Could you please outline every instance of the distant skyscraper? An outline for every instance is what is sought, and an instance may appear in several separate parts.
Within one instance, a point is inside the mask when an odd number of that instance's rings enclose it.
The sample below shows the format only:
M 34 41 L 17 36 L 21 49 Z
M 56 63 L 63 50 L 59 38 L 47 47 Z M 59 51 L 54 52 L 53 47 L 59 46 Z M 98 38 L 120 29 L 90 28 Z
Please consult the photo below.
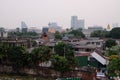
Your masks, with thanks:
M 84 29 L 84 20 L 82 19 L 80 20 L 78 20 L 78 28 Z
M 74 29 L 80 29 L 78 28 L 84 29 L 84 25 L 85 23 L 84 19 L 78 19 L 78 17 L 76 16 L 72 16 L 71 19 L 71 28 Z
M 22 32 L 27 32 L 27 27 L 26 23 L 22 21 L 21 24 Z
M 71 19 L 71 28 L 73 29 L 77 29 L 78 25 L 78 17 L 76 16 L 72 16 Z

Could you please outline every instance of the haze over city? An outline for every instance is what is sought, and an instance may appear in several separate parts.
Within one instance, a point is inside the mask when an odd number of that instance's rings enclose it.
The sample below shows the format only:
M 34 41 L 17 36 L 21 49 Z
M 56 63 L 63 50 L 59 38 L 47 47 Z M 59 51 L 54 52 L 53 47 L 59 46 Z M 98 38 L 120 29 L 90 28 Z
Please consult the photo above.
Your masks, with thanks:
M 84 19 L 85 21 L 85 27 L 87 28 L 88 26 L 95 25 L 99 25 L 105 27 L 108 25 L 106 24 L 119 23 L 120 25 L 120 0 L 0 0 L 0 27 L 11 28 L 9 29 L 13 28 L 20 27 L 20 25 L 21 21 L 25 21 L 28 26 L 29 27 L 33 27 L 42 28 L 42 26 L 47 26 L 49 22 L 56 22 L 61 26 L 64 28 L 68 28 L 72 27 L 70 25 L 71 16 L 73 16 L 75 15 L 79 17 L 79 19 Z

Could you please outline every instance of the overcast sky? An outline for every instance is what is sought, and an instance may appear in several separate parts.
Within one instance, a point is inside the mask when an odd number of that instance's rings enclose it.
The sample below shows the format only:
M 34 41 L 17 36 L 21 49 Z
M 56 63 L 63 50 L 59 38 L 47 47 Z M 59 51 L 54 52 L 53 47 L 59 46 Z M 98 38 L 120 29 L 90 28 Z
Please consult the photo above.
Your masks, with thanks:
M 0 0 L 0 27 L 11 28 L 21 27 L 20 26 L 21 21 L 23 21 L 30 27 L 36 27 L 40 28 L 43 26 L 48 26 L 46 25 L 50 22 L 57 22 L 58 24 L 59 25 L 65 27 L 63 28 L 70 27 L 70 22 L 71 16 L 75 15 L 78 16 L 79 19 L 85 19 L 85 26 L 100 25 L 105 27 L 108 25 L 106 24 L 119 23 L 120 25 L 120 0 Z

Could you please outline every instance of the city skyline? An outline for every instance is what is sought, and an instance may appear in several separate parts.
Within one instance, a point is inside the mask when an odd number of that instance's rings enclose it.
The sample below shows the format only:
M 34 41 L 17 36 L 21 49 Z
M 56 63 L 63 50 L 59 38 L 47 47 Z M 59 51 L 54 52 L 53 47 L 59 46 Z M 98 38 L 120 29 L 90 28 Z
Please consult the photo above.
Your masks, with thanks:
M 89 27 L 87 26 L 99 25 L 104 27 L 105 28 L 109 24 L 112 26 L 113 23 L 119 23 L 120 25 L 120 0 L 0 0 L 0 27 L 11 28 L 21 27 L 20 26 L 21 21 L 24 21 L 28 26 L 29 27 L 33 27 L 42 28 L 42 26 L 47 26 L 49 22 L 56 22 L 61 26 L 64 28 L 70 28 L 71 26 L 71 16 L 78 16 L 79 19 L 84 19 L 85 21 L 85 28 Z

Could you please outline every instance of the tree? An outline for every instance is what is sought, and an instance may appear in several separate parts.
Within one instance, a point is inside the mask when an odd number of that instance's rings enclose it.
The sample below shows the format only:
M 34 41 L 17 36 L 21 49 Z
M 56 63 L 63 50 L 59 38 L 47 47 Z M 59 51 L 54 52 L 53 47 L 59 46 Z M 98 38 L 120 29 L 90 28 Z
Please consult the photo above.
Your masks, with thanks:
M 33 36 L 37 36 L 39 35 L 35 32 L 23 32 L 25 33 L 17 32 L 10 32 L 7 34 L 11 37 L 15 36 L 22 37 L 29 37 Z
M 65 56 L 65 50 L 66 44 L 64 42 L 60 42 L 56 45 L 55 45 L 54 49 L 56 54 L 58 54 L 60 56 Z
M 98 30 L 94 31 L 89 35 L 92 37 L 98 37 L 102 38 L 109 37 L 110 36 L 108 31 Z
M 120 27 L 115 27 L 117 28 L 113 28 L 110 32 L 111 37 L 115 39 L 120 39 Z
M 32 41 L 32 45 L 33 47 L 37 46 L 37 42 L 32 40 L 31 43 Z
M 116 76 L 120 76 L 120 56 L 114 55 L 113 55 L 109 57 L 109 61 L 108 68 L 109 76 L 115 77 Z
M 64 72 L 69 70 L 68 60 L 64 57 L 63 56 L 55 55 L 52 57 L 52 65 L 55 70 L 61 72 L 61 74 L 64 73 Z
M 69 34 L 73 34 L 75 37 L 80 38 L 84 38 L 86 36 L 82 33 L 81 29 L 77 29 L 79 30 L 73 30 L 68 33 Z
M 34 61 L 36 64 L 37 65 L 39 61 L 41 62 L 48 61 L 49 60 L 51 55 L 50 54 L 50 48 L 47 46 L 42 46 L 37 48 L 36 48 L 32 51 L 31 55 L 32 53 L 34 57 Z
M 15 46 L 10 48 L 9 47 L 9 51 L 7 55 L 9 60 L 9 61 L 13 63 L 13 67 L 16 69 L 23 67 L 26 65 L 26 61 L 24 60 L 26 60 L 26 56 L 24 56 L 28 53 L 26 48 L 22 46 Z
M 113 39 L 109 39 L 105 41 L 105 47 L 110 48 L 113 46 L 117 45 L 116 41 Z
M 115 45 L 117 46 L 114 46 L 106 50 L 105 55 L 107 56 L 116 55 L 120 55 L 120 46 L 119 45 Z
M 68 61 L 69 68 L 70 66 L 71 68 L 75 66 L 76 65 L 74 56 L 74 52 L 72 48 L 73 47 L 69 45 L 64 43 L 65 42 L 60 42 L 56 45 L 55 45 L 54 49 L 56 54 L 58 54 L 60 56 L 65 57 Z
M 61 41 L 62 37 L 62 36 L 57 30 L 54 35 L 55 37 L 55 39 L 60 39 Z

